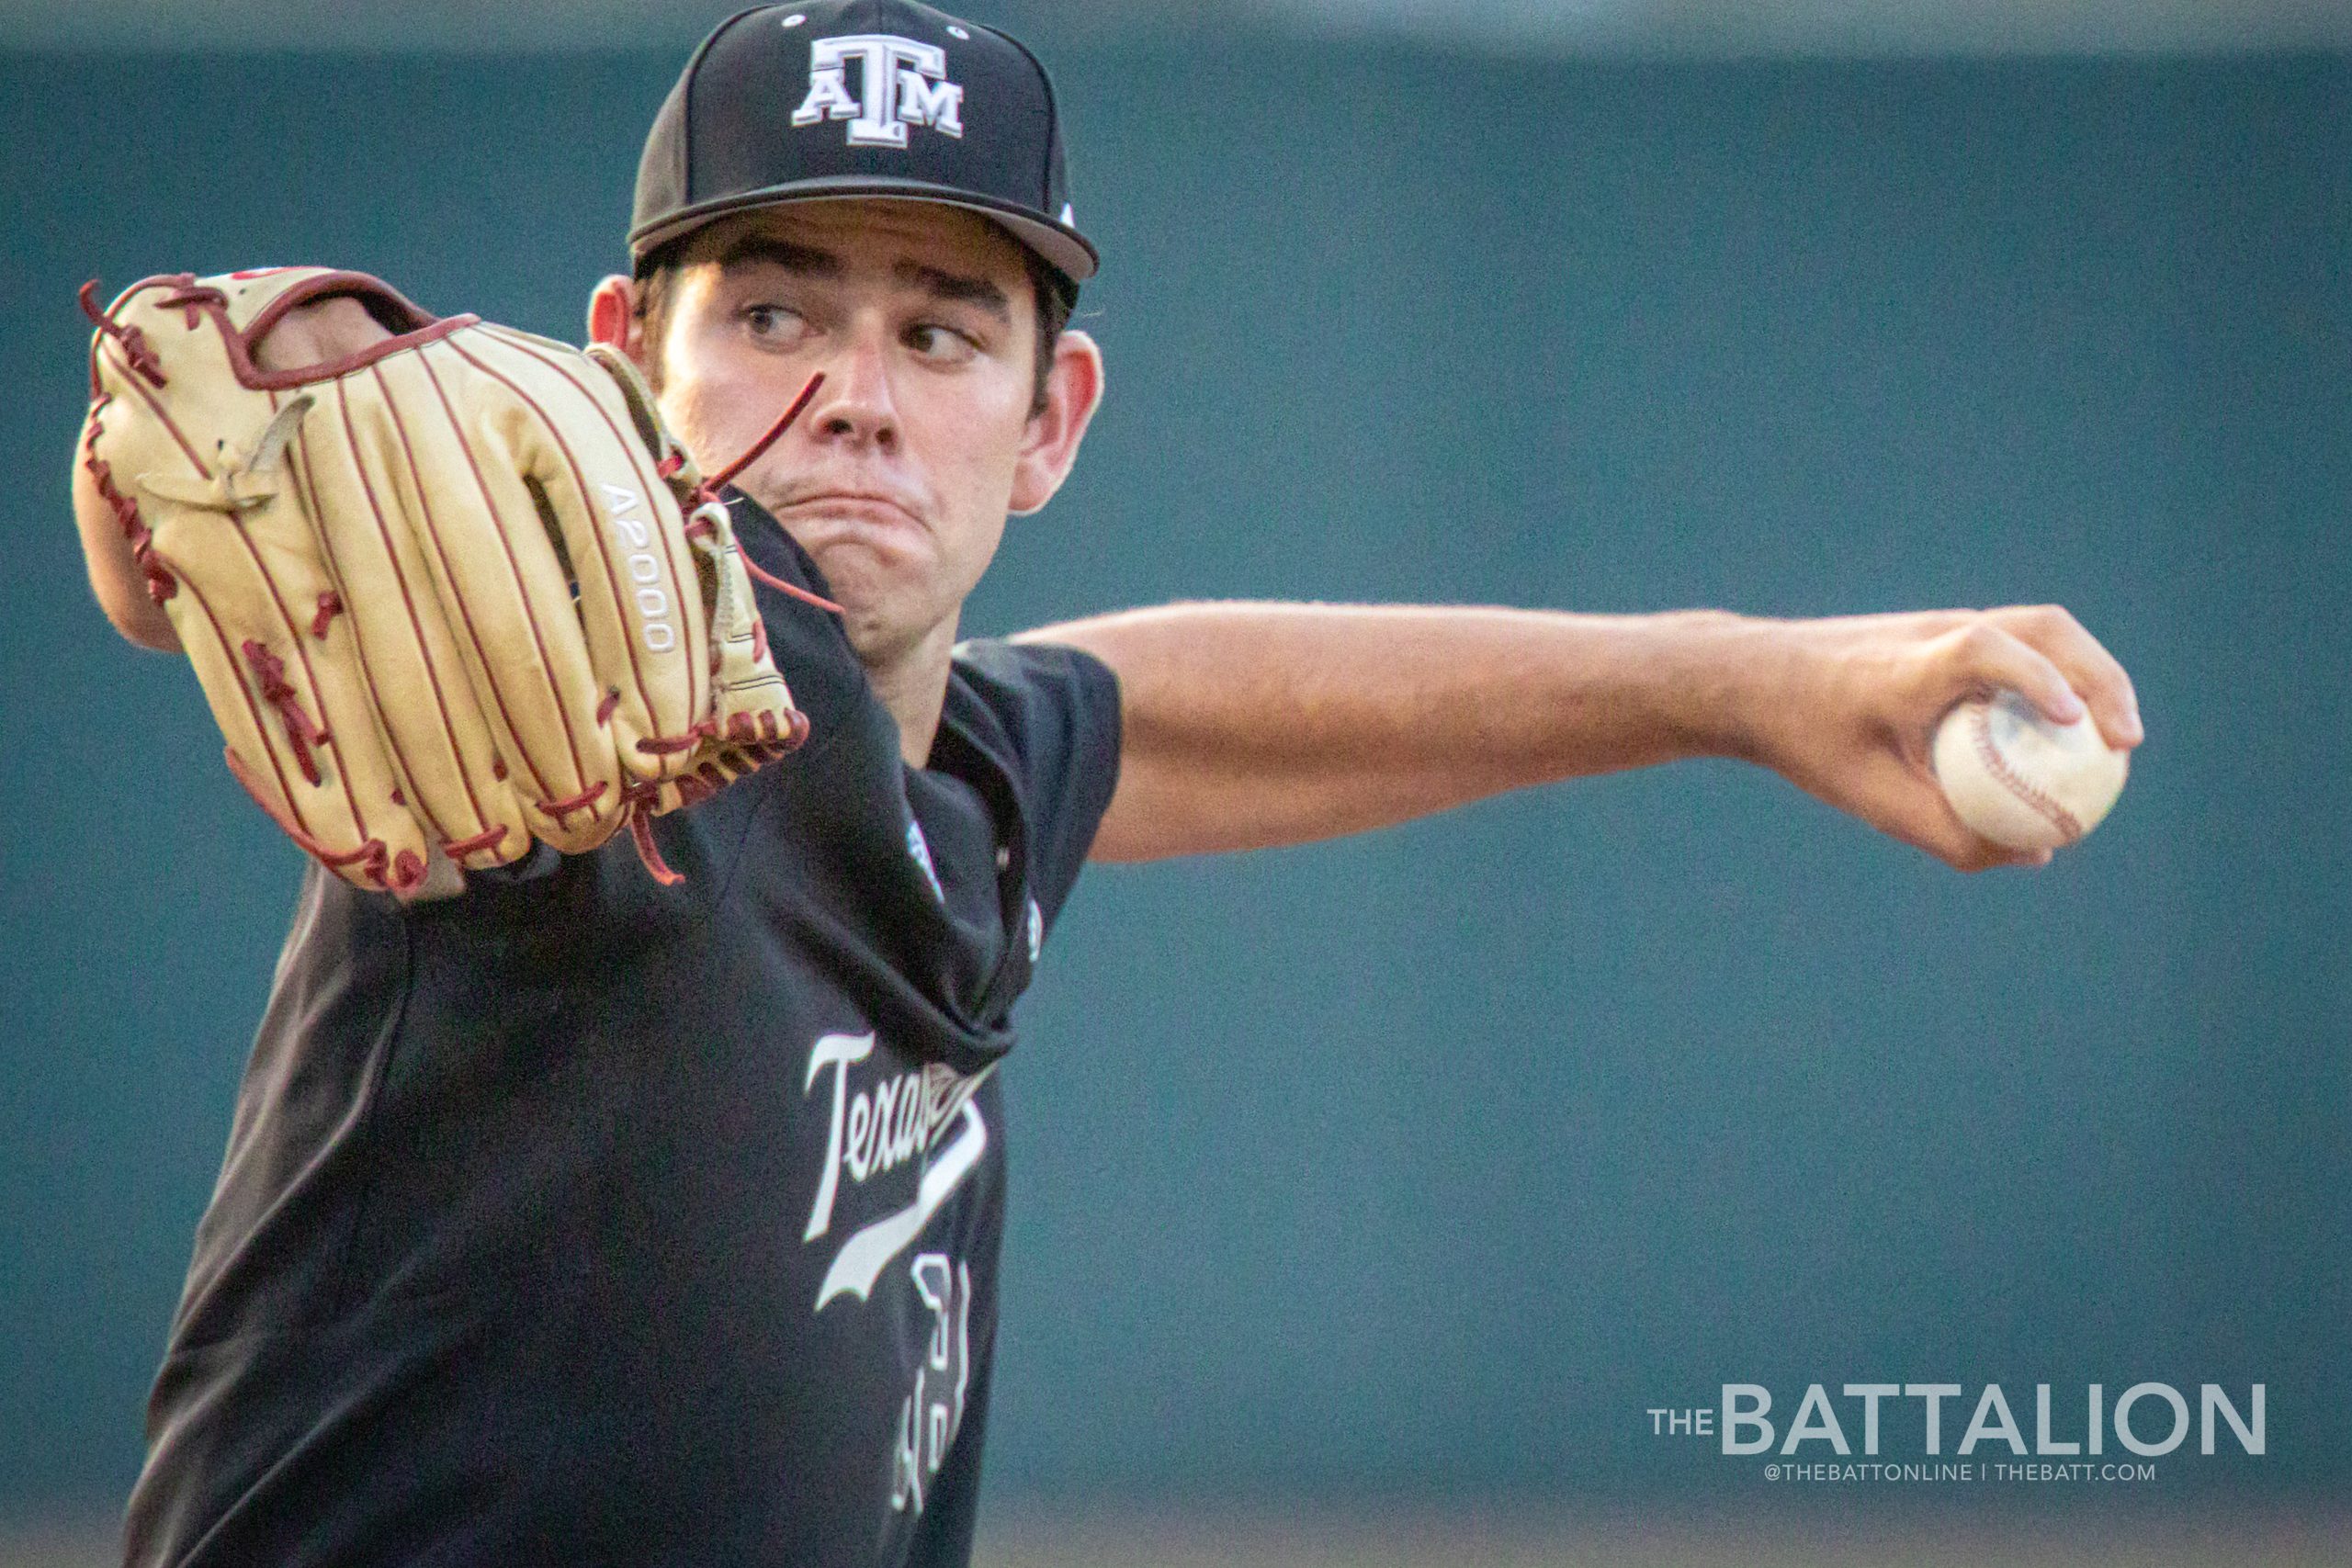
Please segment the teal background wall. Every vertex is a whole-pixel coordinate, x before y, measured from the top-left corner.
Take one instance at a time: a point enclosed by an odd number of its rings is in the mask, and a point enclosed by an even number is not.
[[[1960,877],[1741,764],[1701,763],[1555,787],[1351,842],[1091,875],[1049,948],[1009,1081],[1015,1188],[989,1473],[999,1494],[1046,1496],[1514,1490],[1577,1496],[1755,1487],[1730,1461],[1649,1436],[1646,1406],[1710,1404],[1722,1382],[1957,1381],[2268,1385],[2270,1455],[2169,1462],[2165,1491],[2340,1498],[2352,1484],[2352,1065],[2346,691],[2352,584],[2352,63],[2343,57],[1894,64],[1524,61],[1247,35],[1056,47],[1082,218],[1109,257],[1080,313],[1110,357],[1112,396],[1065,497],[1015,528],[969,619],[982,632],[1176,595],[1425,599],[1623,611],[1708,603],[1772,615],[2056,600],[2134,671],[2150,736],[2111,823],[2043,873]],[[137,1467],[140,1408],[213,1172],[300,863],[233,786],[187,671],[118,642],[89,603],[65,500],[86,332],[71,293],[85,277],[323,259],[379,272],[425,303],[576,338],[587,288],[616,261],[639,138],[679,62],[672,52],[548,59],[0,57],[0,386],[8,590],[0,633],[0,1511],[113,1506]]]

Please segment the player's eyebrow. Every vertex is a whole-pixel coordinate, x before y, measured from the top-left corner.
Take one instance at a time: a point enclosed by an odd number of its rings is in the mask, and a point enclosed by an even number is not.
[[[1011,303],[1003,289],[986,278],[956,274],[922,264],[901,261],[892,269],[899,280],[915,285],[940,300],[975,304],[1002,324],[1012,325]]]
[[[716,258],[722,272],[746,264],[765,263],[803,277],[836,278],[847,271],[842,258],[829,251],[765,235],[739,235]],[[893,265],[893,274],[900,282],[919,288],[936,299],[976,305],[1005,326],[1012,325],[1011,301],[1003,289],[988,278],[956,273],[918,262],[901,261]]]
[[[844,271],[841,259],[830,252],[767,236],[743,235],[731,242],[717,258],[722,273],[746,263],[763,262],[802,276],[836,277]]]

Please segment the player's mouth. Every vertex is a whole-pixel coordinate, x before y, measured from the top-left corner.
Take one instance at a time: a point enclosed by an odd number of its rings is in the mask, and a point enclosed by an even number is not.
[[[888,532],[915,531],[929,534],[929,527],[912,508],[898,499],[878,491],[842,489],[811,492],[785,501],[775,511],[779,520],[803,525],[848,525],[856,529]]]

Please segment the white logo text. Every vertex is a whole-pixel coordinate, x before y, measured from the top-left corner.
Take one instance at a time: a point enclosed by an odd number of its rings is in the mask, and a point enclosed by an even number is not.
[[[807,127],[826,119],[849,121],[846,134],[849,144],[907,147],[910,125],[922,125],[960,140],[963,86],[945,80],[945,53],[941,48],[895,35],[849,35],[811,40],[810,85],[806,97],[791,117],[794,127]],[[860,63],[863,98],[851,93],[846,70],[852,60]]]

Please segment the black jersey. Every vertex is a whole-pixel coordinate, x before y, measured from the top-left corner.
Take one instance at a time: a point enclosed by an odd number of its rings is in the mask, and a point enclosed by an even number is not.
[[[929,766],[906,768],[897,735],[831,615],[762,588],[767,636],[813,730],[803,750],[653,828],[683,886],[657,886],[623,837],[594,854],[562,858],[545,847],[447,901],[406,909],[311,868],[277,976],[150,1410],[148,1462],[129,1506],[128,1559],[135,1564],[934,1564],[967,1558],[989,1375],[1004,1182],[1004,1122],[995,1068],[1013,1041],[1009,1020],[1115,783],[1119,700],[1109,670],[1076,649],[978,641],[959,648]],[[767,517],[737,497],[738,533],[761,565],[822,591],[812,564]]]

